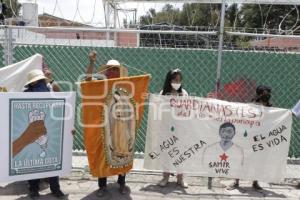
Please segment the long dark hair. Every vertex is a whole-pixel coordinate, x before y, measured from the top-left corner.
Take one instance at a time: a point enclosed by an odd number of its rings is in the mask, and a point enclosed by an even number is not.
[[[174,80],[177,76],[178,74],[181,78],[182,81],[183,77],[181,71],[182,70],[176,69],[175,70],[171,70],[167,73],[164,84],[162,95],[170,95],[173,89],[171,84],[172,80]],[[182,93],[182,85],[177,91],[181,97]]]

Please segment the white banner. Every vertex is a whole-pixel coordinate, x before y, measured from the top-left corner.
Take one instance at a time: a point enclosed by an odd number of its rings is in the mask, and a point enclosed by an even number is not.
[[[17,63],[1,68],[0,69],[0,92],[6,91],[13,92],[22,92],[25,84],[27,81],[27,73],[34,69],[42,69],[42,56],[39,54],[37,54]]]
[[[256,180],[268,182],[279,182],[285,177],[286,165],[290,141],[291,132],[292,116],[291,111],[286,109],[265,107],[254,104],[233,103],[219,100],[194,97],[182,97],[151,95],[149,108],[146,149],[144,168],[148,169],[182,173],[192,173],[201,175],[207,177],[217,177],[238,178],[248,180]]]
[[[9,93],[0,93],[0,103],[1,107],[0,120],[0,139],[1,143],[0,148],[1,156],[0,175],[0,182],[7,182],[32,179],[49,177],[66,175],[70,173],[72,165],[72,145],[73,137],[71,132],[74,128],[75,92],[68,92],[50,93],[46,92],[38,93]]]

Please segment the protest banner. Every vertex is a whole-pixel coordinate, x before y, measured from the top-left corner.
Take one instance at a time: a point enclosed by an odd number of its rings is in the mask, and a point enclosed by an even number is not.
[[[87,152],[91,172],[94,177],[104,177],[126,173],[132,168],[136,135],[140,122],[143,116],[144,102],[147,92],[150,75],[141,76],[129,77],[86,82],[81,83],[82,97],[82,118],[84,129],[84,141]]]
[[[66,175],[71,172],[72,160],[72,131],[74,127],[74,116],[75,92],[47,93],[44,92],[40,93],[14,93],[8,92],[6,93],[0,93],[0,105],[2,106],[0,116],[0,136],[1,146],[0,144],[1,159],[3,163],[0,167],[0,182],[5,182],[16,181],[40,178]]]
[[[26,82],[27,82],[27,75],[31,70],[38,69],[42,69],[42,55],[38,54],[37,54],[33,56],[14,64],[0,68],[0,92],[22,92]]]
[[[159,170],[182,173],[192,173],[207,177],[217,177],[236,178],[250,180],[256,180],[268,182],[277,182],[282,180],[285,176],[285,171],[290,141],[292,118],[291,111],[285,109],[269,107],[253,104],[234,103],[213,99],[208,99],[196,97],[186,97],[151,95],[150,99],[148,121],[145,159],[144,168],[155,170]]]

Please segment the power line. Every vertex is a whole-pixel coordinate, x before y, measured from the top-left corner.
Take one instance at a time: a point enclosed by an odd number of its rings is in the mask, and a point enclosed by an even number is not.
[[[117,11],[120,11],[122,12],[125,17],[126,22],[130,23],[131,19],[130,15],[127,13],[132,13],[133,11],[133,14],[132,21],[136,22],[135,15],[135,14],[137,11],[137,9],[135,8],[120,8],[122,7],[118,4],[116,5],[117,7]],[[119,22],[120,22],[119,15],[118,18]],[[129,22],[128,20],[129,17]],[[118,12],[117,13],[118,16]],[[119,24],[120,27],[120,23]]]
[[[279,25],[279,33],[282,31],[284,33],[288,33],[288,32],[292,33],[294,31],[298,28],[297,25],[299,21],[299,10],[295,4],[294,7],[291,11],[286,14],[286,15],[282,20]],[[282,30],[281,28],[282,23],[283,23],[290,14],[291,13],[294,11],[295,9],[297,13],[297,19],[294,25],[288,30]]]
[[[72,23],[74,23],[76,17],[78,12],[79,0],[76,0],[76,8],[73,18]]]
[[[93,22],[95,16],[96,4],[97,0],[94,0],[93,13],[92,17],[90,21],[85,21],[81,14],[79,7],[79,2],[78,0],[77,7],[78,13],[80,18],[82,22],[82,23],[87,24],[89,24]]]
[[[263,29],[267,28],[266,27],[267,20],[269,16],[269,14],[273,5],[274,4],[270,5],[269,9],[268,10],[267,14],[264,25],[263,24]]]
[[[12,0],[10,0],[10,8],[12,12],[14,17],[17,18],[18,17],[15,12],[12,5]]]
[[[149,10],[147,12],[145,9],[144,2],[143,5],[143,9],[145,13],[149,13],[148,14],[151,18],[151,23],[148,17],[147,16],[146,14],[145,16],[146,20],[147,20],[149,25],[153,23],[153,17]]]
[[[93,22],[94,20],[95,15],[96,5],[97,0],[94,1],[93,13],[92,17],[90,21]]]
[[[63,19],[65,19],[65,18],[61,9],[60,5],[58,4],[57,6],[60,13]]]
[[[54,17],[56,9],[57,8],[58,0],[56,0],[55,3],[54,8],[52,14]]]

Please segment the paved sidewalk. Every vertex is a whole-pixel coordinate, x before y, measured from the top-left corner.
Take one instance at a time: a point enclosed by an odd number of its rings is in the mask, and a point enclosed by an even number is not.
[[[92,200],[96,199],[111,200],[168,200],[221,199],[260,199],[273,200],[278,199],[293,200],[300,199],[300,191],[295,188],[300,176],[300,165],[288,165],[288,169],[287,180],[281,184],[274,184],[260,183],[264,190],[260,191],[256,191],[251,188],[251,182],[247,181],[241,181],[241,189],[238,190],[228,191],[225,187],[230,184],[233,180],[215,178],[213,181],[213,187],[211,190],[207,189],[207,178],[192,176],[187,176],[185,180],[189,183],[189,188],[183,189],[177,186],[175,177],[171,177],[171,182],[166,188],[162,188],[156,185],[161,178],[161,173],[145,171],[142,167],[144,161],[140,159],[135,160],[135,166],[133,171],[127,175],[127,183],[130,188],[130,193],[127,195],[121,195],[118,191],[118,186],[115,182],[118,177],[110,177],[108,180],[108,194],[103,198],[97,198],[96,193],[98,188],[97,184],[97,180],[88,173],[87,160],[85,156],[73,156],[73,165],[74,169],[69,177],[61,177],[61,187],[64,192],[69,194],[68,199],[73,200]],[[29,200],[27,193],[27,182],[17,182],[6,185],[0,185],[0,200]],[[50,193],[47,183],[42,182],[41,187],[41,200],[52,200],[56,199]]]
[[[193,177],[187,177],[186,180],[189,184],[189,189],[182,189],[175,184],[175,177],[170,178],[172,182],[166,187],[164,188],[157,186],[157,182],[161,179],[161,174],[132,173],[128,174],[127,179],[128,186],[130,187],[130,193],[127,195],[121,195],[118,191],[118,185],[115,183],[116,177],[109,178],[108,191],[107,196],[103,198],[99,198],[96,196],[97,186],[97,180],[93,178],[88,174],[77,171],[79,172],[73,172],[72,175],[67,178],[61,178],[61,184],[62,190],[69,195],[68,199],[73,200],[92,200],[96,199],[111,200],[176,200],[211,199],[262,199],[271,200],[279,199],[292,200],[300,199],[300,190],[295,189],[296,181],[290,181],[279,185],[262,183],[264,190],[260,191],[255,191],[250,187],[252,182],[241,182],[242,189],[238,190],[228,191],[225,189],[226,185],[230,184],[232,180],[217,179],[213,179],[213,186],[212,190],[207,190],[207,178]],[[27,196],[27,186],[26,182],[18,182],[0,188],[0,200],[30,200]],[[41,183],[41,200],[50,200],[55,198],[49,194],[50,191],[46,183]]]

